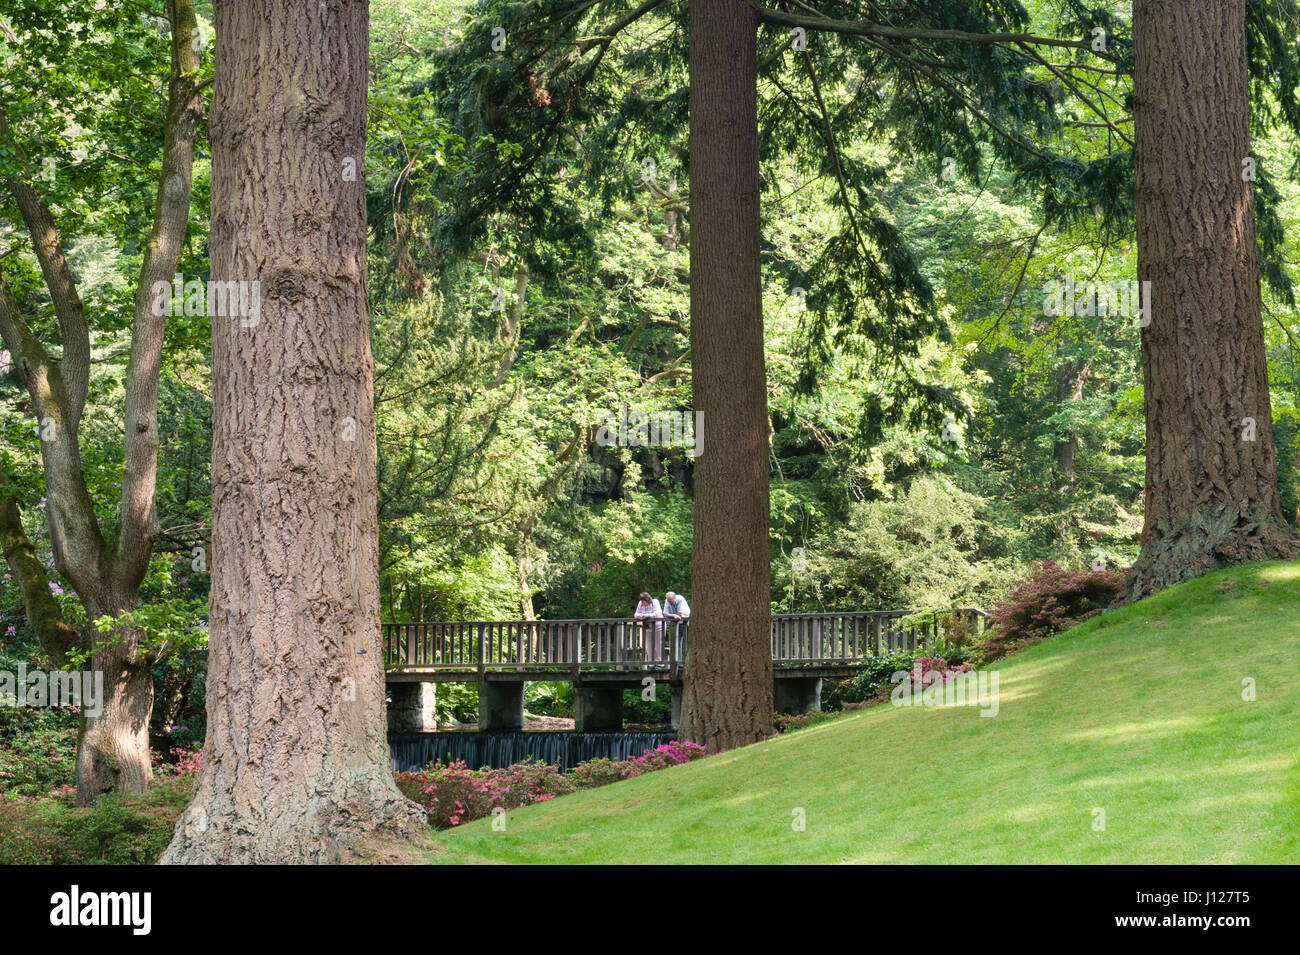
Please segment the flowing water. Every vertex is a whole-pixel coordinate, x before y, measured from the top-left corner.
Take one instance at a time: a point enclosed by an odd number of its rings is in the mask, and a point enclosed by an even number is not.
[[[417,771],[432,762],[443,764],[462,759],[470,768],[504,768],[530,757],[559,766],[565,772],[585,760],[601,757],[619,760],[642,755],[645,751],[676,739],[674,732],[450,732],[430,733],[389,733],[393,772]]]

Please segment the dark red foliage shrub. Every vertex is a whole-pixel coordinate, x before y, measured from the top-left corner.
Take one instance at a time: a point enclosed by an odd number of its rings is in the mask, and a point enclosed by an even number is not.
[[[1008,599],[991,610],[987,620],[991,631],[985,646],[990,656],[999,655],[1014,646],[1042,639],[1070,628],[1101,611],[1119,595],[1125,572],[1116,569],[1075,571],[1064,568],[1049,560],[1039,570],[1016,585]]]

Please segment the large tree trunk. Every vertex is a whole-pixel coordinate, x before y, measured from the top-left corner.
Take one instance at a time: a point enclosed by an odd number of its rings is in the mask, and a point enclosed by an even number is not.
[[[1245,0],[1136,0],[1134,9],[1137,226],[1140,278],[1151,281],[1151,322],[1142,332],[1146,412],[1146,509],[1141,552],[1129,575],[1123,600],[1133,600],[1226,565],[1292,556],[1292,532],[1280,511],[1263,332],[1252,183],[1242,173],[1249,156]]]
[[[753,743],[772,732],[773,692],[770,642],[768,419],[760,283],[760,232],[756,94],[756,15],[742,0],[692,0],[690,13],[691,215],[691,338],[695,410],[701,415],[705,441],[696,465],[691,623],[680,736],[717,749]]]
[[[203,770],[162,862],[335,862],[371,833],[411,838],[426,830],[423,812],[400,796],[392,779],[386,733],[379,609],[376,455],[366,282],[365,192],[361,171],[365,144],[368,9],[365,0],[337,0],[328,4],[227,0],[216,3],[217,71],[211,131],[213,150],[212,279],[262,283],[261,315],[251,328],[236,318],[213,318],[214,433],[208,723]]]

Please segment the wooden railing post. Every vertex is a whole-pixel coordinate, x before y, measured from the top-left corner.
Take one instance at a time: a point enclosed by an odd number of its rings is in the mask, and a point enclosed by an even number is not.
[[[582,656],[583,643],[585,642],[584,624],[578,623],[573,629],[573,651],[571,657],[572,672],[575,681],[579,675]]]
[[[484,624],[480,623],[476,628],[479,646],[478,661],[478,672],[481,679],[485,673],[486,668],[487,656],[486,630]]]

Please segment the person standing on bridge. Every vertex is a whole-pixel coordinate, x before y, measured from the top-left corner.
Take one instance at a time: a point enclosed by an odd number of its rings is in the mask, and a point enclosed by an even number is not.
[[[650,661],[658,661],[662,655],[663,612],[660,603],[647,592],[642,592],[634,612],[634,618],[639,621],[656,621],[652,623],[647,623],[638,627],[641,645],[645,648],[645,660]]]
[[[663,612],[660,603],[647,592],[642,592],[639,596],[639,601],[634,612],[634,619],[663,619]]]
[[[676,660],[681,661],[684,657],[686,632],[691,612],[690,607],[684,596],[671,591],[665,594],[663,609],[665,619],[676,621],[675,632],[675,637],[677,641],[677,649]]]
[[[684,596],[670,591],[665,596],[663,607],[663,616],[669,619],[678,620],[688,619],[691,613],[690,608]]]

